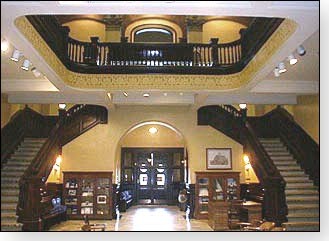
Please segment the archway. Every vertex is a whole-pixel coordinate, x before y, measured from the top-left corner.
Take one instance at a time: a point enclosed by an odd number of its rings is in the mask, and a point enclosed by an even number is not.
[[[146,121],[135,125],[128,129],[124,135],[120,139],[118,146],[120,150],[120,163],[117,167],[120,171],[120,183],[122,190],[129,191],[133,198],[133,203],[138,204],[164,204],[173,205],[178,204],[177,199],[179,191],[184,187],[188,177],[188,164],[186,150],[185,139],[179,130],[167,123],[155,121]]]

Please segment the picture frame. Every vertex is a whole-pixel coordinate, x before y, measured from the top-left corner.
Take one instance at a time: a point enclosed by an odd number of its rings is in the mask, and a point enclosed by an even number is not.
[[[206,164],[207,170],[231,170],[232,168],[232,149],[230,148],[207,148],[206,151]]]
[[[106,204],[106,202],[107,196],[105,195],[101,195],[97,196],[97,203],[100,204]]]

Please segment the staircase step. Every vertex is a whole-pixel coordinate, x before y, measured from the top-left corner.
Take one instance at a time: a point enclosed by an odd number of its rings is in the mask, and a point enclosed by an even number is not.
[[[19,190],[17,189],[12,188],[10,189],[1,188],[1,195],[4,196],[4,195],[9,196],[18,196],[19,194]]]
[[[312,189],[287,189],[289,190],[285,190],[286,196],[287,197],[291,195],[318,195],[320,194],[316,191],[318,190]]]
[[[17,204],[18,203],[1,203],[1,212],[5,210],[12,211],[12,210],[16,212]]]
[[[296,160],[276,160],[272,162],[274,163],[274,164],[278,166],[282,166],[283,165],[288,166],[292,165],[290,166],[296,166],[301,167],[297,164]]]
[[[259,138],[259,141],[262,143],[281,143],[280,139],[278,138]]]
[[[18,183],[20,178],[21,177],[1,177],[1,184],[12,183]]]
[[[313,183],[313,181],[309,180],[308,177],[298,177],[290,176],[288,177],[284,177],[284,179],[288,184],[288,182],[291,183]]]
[[[267,151],[268,155],[270,155],[271,157],[275,156],[273,157],[280,156],[293,156],[287,151]]]
[[[22,227],[23,225],[19,223],[15,222],[1,222],[1,231],[22,231]]]
[[[286,185],[286,189],[310,189],[317,190],[317,187],[313,185],[314,184],[309,182],[307,183],[287,183]]]
[[[43,143],[48,139],[46,138],[24,138],[23,143],[28,143],[26,142],[31,143]]]
[[[282,143],[261,143],[264,148],[286,148],[284,144]]]
[[[308,176],[302,171],[298,171],[294,170],[296,171],[281,171],[280,174],[284,177],[304,177],[308,178]]]
[[[17,220],[17,216],[15,212],[2,212],[1,210],[1,221],[11,219],[16,221]]]
[[[294,160],[293,156],[289,155],[287,156],[270,156],[273,161],[275,160],[276,161],[290,160]]]
[[[276,165],[277,169],[281,172],[282,171],[299,171],[301,170],[300,166],[296,165],[292,166],[293,165]]]
[[[19,155],[12,155],[10,159],[10,160],[14,160],[18,161],[23,160],[27,161],[31,161],[33,160],[35,156],[31,156]]]
[[[318,231],[320,230],[320,226],[319,222],[287,222],[289,223],[284,223],[283,222],[282,227],[286,229],[286,231]]]
[[[287,152],[287,148],[286,147],[282,145],[283,146],[267,146],[263,148],[268,152]]]
[[[6,170],[15,171],[25,171],[27,169],[28,165],[21,164],[23,165],[8,165],[3,168],[3,170],[8,171]]]
[[[312,202],[317,203],[319,202],[319,196],[315,196],[299,195],[292,195],[287,197],[286,198],[287,204],[298,203],[308,203]]]
[[[6,171],[2,171],[1,174],[2,177],[21,177],[23,175],[24,171],[18,171],[20,172],[7,170]]]
[[[30,165],[31,161],[29,160],[9,160],[7,164],[5,166],[11,167],[20,166],[26,166]]]
[[[1,199],[1,203],[17,203],[18,201],[18,196],[2,196]]]
[[[288,220],[288,222],[308,222],[310,221],[315,222],[319,222],[319,215],[316,213],[310,213],[306,212],[304,213],[296,213],[290,214],[287,216]]]

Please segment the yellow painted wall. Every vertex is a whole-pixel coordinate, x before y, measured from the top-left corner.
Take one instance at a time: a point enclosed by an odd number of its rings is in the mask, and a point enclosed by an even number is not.
[[[119,145],[122,147],[184,147],[184,141],[182,137],[172,130],[166,127],[159,125],[149,124],[151,125],[146,125],[138,128],[134,130],[125,136],[122,140]],[[158,128],[156,129],[159,131],[153,134],[148,131],[152,127]]]
[[[297,123],[318,143],[319,143],[319,95],[310,95],[306,96],[299,96],[297,100],[298,104],[294,106],[294,118]]]
[[[188,31],[187,35],[187,39],[188,43],[202,43],[203,34],[202,31]]]
[[[69,36],[77,40],[83,41],[90,42],[90,37],[99,37],[99,41],[103,43],[106,39],[105,34],[105,25],[102,23],[92,20],[74,20],[67,23],[63,24],[63,26],[67,26],[71,29],[70,30]]]
[[[121,40],[121,30],[106,30],[105,35],[105,41],[108,42],[120,42]]]
[[[236,22],[228,20],[213,20],[207,22],[203,24],[203,43],[209,43],[210,39],[213,38],[219,38],[219,43],[226,43],[234,41],[240,39],[240,35],[239,32],[241,28],[246,28],[246,26]]]
[[[185,144],[188,150],[190,174],[190,182],[195,184],[195,171],[206,171],[206,148],[232,148],[233,168],[234,171],[242,171],[241,176],[241,183],[245,180],[243,171],[244,165],[242,158],[243,150],[241,145],[223,134],[208,126],[197,126],[197,110],[187,107],[145,106],[123,106],[109,112],[109,123],[105,125],[98,125],[77,138],[63,147],[63,154],[62,171],[96,171],[100,170],[107,171],[113,171],[114,174],[118,173],[118,169],[120,165],[120,154],[121,150],[120,143],[127,132],[138,123],[149,121],[160,121],[171,125],[179,131],[183,135]]]

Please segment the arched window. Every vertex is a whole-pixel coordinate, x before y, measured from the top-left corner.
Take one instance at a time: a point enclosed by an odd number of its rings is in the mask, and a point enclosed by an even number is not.
[[[175,42],[176,34],[173,29],[166,27],[168,26],[154,25],[146,25],[142,26],[139,26],[132,31],[133,42],[138,43],[173,43]]]

